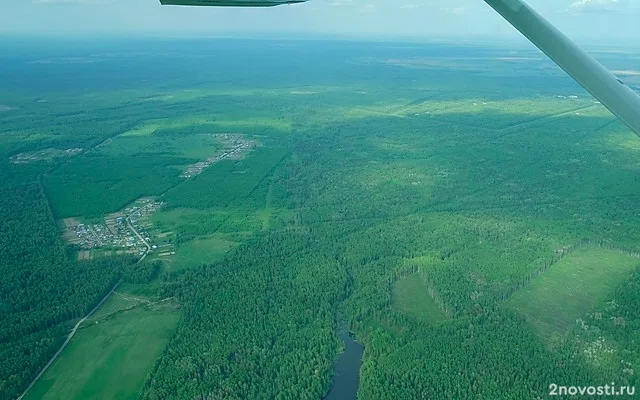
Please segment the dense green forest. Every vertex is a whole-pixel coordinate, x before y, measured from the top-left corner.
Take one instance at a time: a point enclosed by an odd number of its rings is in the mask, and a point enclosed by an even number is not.
[[[389,141],[401,148],[389,155],[376,148],[385,131],[404,124],[379,118],[374,131],[370,121],[352,122],[349,130],[328,131],[300,145],[280,176],[281,204],[295,200],[298,225],[257,238],[224,262],[188,274],[177,291],[188,310],[168,349],[144,391],[145,398],[191,397],[199,393],[214,398],[272,398],[282,393],[297,397],[319,398],[323,390],[300,380],[285,380],[299,367],[294,360],[280,363],[276,374],[263,381],[263,375],[274,368],[259,360],[274,360],[280,350],[272,348],[262,315],[272,322],[281,321],[281,332],[272,334],[290,353],[305,354],[306,363],[323,365],[332,349],[324,346],[326,353],[308,354],[300,343],[313,343],[323,329],[336,333],[337,319],[329,319],[312,331],[296,323],[305,314],[315,315],[314,324],[321,322],[321,305],[306,305],[303,295],[321,300],[328,290],[322,282],[332,283],[340,302],[337,308],[366,347],[360,394],[361,398],[522,398],[548,395],[548,382],[570,382],[584,385],[624,376],[619,363],[611,371],[592,366],[582,357],[583,350],[571,341],[551,350],[522,317],[501,306],[502,301],[576,247],[602,237],[602,242],[638,251],[634,245],[636,216],[625,210],[626,196],[563,197],[554,203],[542,189],[550,180],[543,170],[565,171],[566,155],[549,152],[544,162],[538,162],[539,153],[559,145],[553,137],[538,136],[536,155],[527,147],[528,136],[519,136],[519,152],[503,155],[507,140],[484,145],[473,135],[439,138],[441,148],[431,150],[435,137],[396,133]],[[436,327],[398,314],[391,310],[390,286],[402,275],[415,270],[422,274],[431,295],[453,321]],[[590,180],[589,190],[598,191],[593,185],[612,185],[596,178],[612,166],[595,166],[593,160],[602,152],[595,147],[592,153],[582,151],[581,175],[567,187],[557,183],[564,192],[582,191],[583,180]],[[316,274],[312,286],[281,295],[304,274],[332,273],[318,257],[336,261],[336,275],[328,280]],[[264,343],[242,339],[235,345],[226,338],[246,332],[259,332]],[[635,189],[624,184],[625,172],[616,173],[616,189],[626,193]],[[593,222],[609,218],[613,208],[619,213],[615,232],[609,224]],[[452,164],[453,159],[466,165],[471,159],[493,159],[466,169]],[[225,306],[210,304],[213,292],[225,294]],[[311,258],[310,264],[288,261],[292,251],[297,259]],[[179,360],[188,360],[190,373],[182,374]],[[223,322],[228,309],[239,326]],[[224,339],[192,340],[200,334],[211,339],[217,331]],[[444,177],[437,169],[454,169],[458,174]],[[299,250],[299,246],[313,248],[313,257]],[[638,304],[638,297],[627,299],[629,308]],[[447,148],[456,148],[455,154],[437,154]],[[269,267],[272,258],[279,261],[279,269]],[[279,299],[297,299],[278,307]],[[637,355],[630,355],[626,362],[637,363]],[[476,140],[477,146],[455,147]],[[626,163],[625,154],[620,154],[616,162]],[[218,289],[207,289],[219,278]],[[399,143],[411,140],[411,149]],[[410,183],[425,182],[428,189]],[[636,381],[628,373],[626,383]],[[436,186],[428,181],[445,181]]]
[[[2,276],[0,283],[0,316],[3,322],[0,327],[1,379],[0,392],[3,398],[10,399],[16,397],[29,381],[58,349],[74,321],[88,313],[104,296],[118,280],[122,266],[129,262],[121,259],[103,259],[86,262],[78,262],[69,260],[59,237],[58,232],[41,185],[37,179],[18,181],[13,179],[12,167],[4,163],[2,167],[2,183],[0,187],[0,217],[2,221],[0,239],[0,269]]]
[[[57,51],[32,43],[22,52],[0,52],[0,73],[11,78],[0,91],[6,110],[0,112],[0,318],[0,398],[16,398],[62,344],[72,327],[123,279],[127,291],[112,295],[87,332],[135,332],[162,354],[127,384],[140,389],[128,395],[145,399],[319,399],[331,388],[335,361],[344,346],[338,332],[349,330],[365,348],[358,399],[504,399],[547,398],[550,385],[637,385],[640,366],[640,236],[638,139],[555,67],[527,48],[350,42],[217,40],[79,43]],[[153,196],[164,205],[150,220],[177,251],[152,251],[141,264],[133,257],[106,256],[78,262],[74,247],[64,245],[58,228],[69,216],[96,221],[143,196]],[[248,152],[213,163],[194,177],[180,176],[188,168],[222,152],[221,134],[237,135],[257,145]],[[115,371],[134,351],[106,338],[116,356],[93,360],[92,371]],[[56,398],[55,375],[39,387],[50,398]],[[67,361],[62,373],[73,375],[78,367]],[[99,396],[87,385],[77,396]],[[607,52],[607,62],[622,63],[621,57]],[[139,321],[156,321],[155,329]]]

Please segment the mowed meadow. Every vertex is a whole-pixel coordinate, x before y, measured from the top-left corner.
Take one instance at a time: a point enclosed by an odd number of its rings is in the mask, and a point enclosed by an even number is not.
[[[2,297],[1,320],[13,322],[0,330],[0,399],[16,399],[61,346],[72,327],[105,297],[105,302],[85,320],[60,355],[24,398],[220,399],[321,398],[330,390],[335,362],[343,347],[338,333],[347,330],[365,347],[358,399],[502,399],[547,398],[550,383],[584,385],[615,381],[618,386],[637,384],[640,356],[636,338],[640,332],[640,206],[640,140],[542,55],[529,47],[509,44],[466,45],[295,40],[143,40],[70,42],[51,48],[40,42],[0,43],[0,75],[8,78],[0,90],[0,192]],[[144,232],[153,244],[143,261],[110,248],[91,249],[91,260],[79,256],[80,246],[65,241],[59,227],[74,219],[95,226],[143,198],[158,202],[160,208],[144,220]],[[594,54],[613,69],[638,70],[638,56],[593,47]],[[626,76],[628,84],[640,85],[639,77]]]

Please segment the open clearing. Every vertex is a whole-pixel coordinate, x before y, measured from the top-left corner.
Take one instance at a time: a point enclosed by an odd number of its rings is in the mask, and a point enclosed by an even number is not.
[[[80,330],[56,362],[41,378],[28,393],[25,399],[135,399],[155,361],[161,354],[179,318],[175,303],[169,301],[151,306],[141,306],[127,310],[128,307],[135,305],[135,300],[128,300],[113,294],[88,324]],[[103,310],[111,312],[108,316]]]
[[[237,243],[223,239],[221,234],[213,236],[195,239],[179,246],[175,254],[168,263],[168,267],[172,270],[179,270],[197,267],[203,264],[210,264],[223,258],[226,253],[238,245]]]
[[[397,311],[402,313],[430,323],[438,323],[446,320],[446,317],[437,304],[428,293],[428,289],[423,278],[417,272],[394,283],[392,289],[392,308]]]
[[[568,332],[573,323],[582,317],[594,307],[609,299],[618,283],[627,278],[640,263],[639,259],[618,251],[605,249],[594,246],[585,246],[568,255],[515,294],[507,302],[507,306],[518,310],[534,327],[549,345],[559,344]]]
[[[125,155],[169,155],[177,158],[177,161],[187,164],[192,161],[200,161],[204,160],[220,151],[224,147],[216,135],[212,134],[170,134],[161,135],[152,133],[157,129],[162,128],[149,125],[130,131],[115,138],[109,143],[100,148],[100,154],[105,156],[118,157]]]
[[[120,135],[120,136],[124,137],[147,136],[152,135],[160,126],[156,124],[150,124],[146,125],[142,125],[126,132]]]

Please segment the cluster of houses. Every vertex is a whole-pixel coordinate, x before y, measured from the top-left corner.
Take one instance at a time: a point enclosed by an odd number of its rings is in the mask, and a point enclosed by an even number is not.
[[[74,228],[76,235],[79,240],[74,242],[83,249],[90,249],[104,247],[111,247],[134,248],[140,245],[144,246],[139,240],[128,227],[123,217],[118,217],[113,224],[79,224]]]
[[[17,164],[25,164],[38,161],[50,161],[56,158],[65,157],[69,157],[81,153],[83,150],[83,148],[71,148],[62,150],[62,149],[49,148],[41,150],[32,152],[20,153],[13,156],[10,159],[11,162]]]
[[[205,160],[189,166],[187,168],[180,176],[184,178],[189,178],[199,174],[208,167],[216,163],[226,159],[238,159],[242,157],[245,152],[255,145],[254,142],[244,139],[241,135],[235,134],[220,134],[215,136],[228,147],[220,153],[210,157]]]
[[[137,254],[141,256],[158,247],[152,244],[148,232],[152,224],[146,219],[162,206],[161,202],[146,199],[137,201],[135,205],[126,208],[122,211],[105,217],[105,224],[78,224],[72,228],[75,232],[75,238],[71,241],[84,250],[99,248],[116,248],[125,249],[127,253]]]

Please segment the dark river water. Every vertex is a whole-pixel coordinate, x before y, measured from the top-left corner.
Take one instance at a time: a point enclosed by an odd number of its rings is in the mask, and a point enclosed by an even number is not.
[[[364,352],[364,346],[356,342],[349,333],[345,332],[340,336],[345,344],[345,350],[338,358],[335,365],[335,373],[332,386],[329,392],[324,398],[324,400],[356,400],[359,384],[359,374]]]

